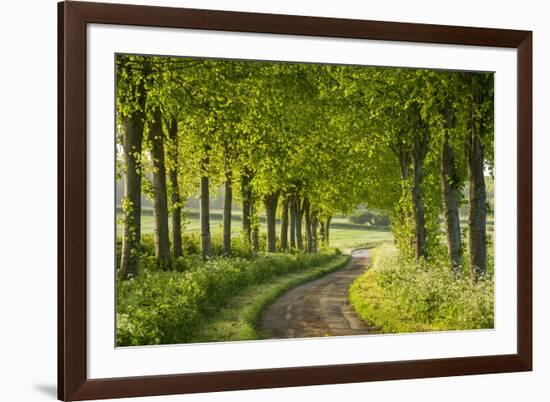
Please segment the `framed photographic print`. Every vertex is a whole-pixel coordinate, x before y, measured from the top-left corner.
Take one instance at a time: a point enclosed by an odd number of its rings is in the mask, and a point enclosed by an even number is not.
[[[58,396],[62,401],[521,371],[532,370],[532,32],[522,31],[97,3],[59,2],[59,291]]]

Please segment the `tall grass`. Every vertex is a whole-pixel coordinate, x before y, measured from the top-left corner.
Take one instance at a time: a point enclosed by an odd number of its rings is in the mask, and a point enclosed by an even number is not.
[[[117,283],[116,346],[186,343],[192,337],[193,333],[204,320],[216,314],[230,299],[249,286],[267,282],[273,278],[293,272],[298,272],[308,267],[324,265],[335,259],[339,254],[333,251],[325,251],[318,254],[269,255],[256,257],[250,260],[238,257],[230,258],[219,258],[208,262],[194,261],[194,266],[182,272],[145,269],[135,278]]]
[[[350,301],[360,317],[374,325],[381,327],[384,333],[418,332],[444,330],[461,330],[494,328],[494,295],[493,266],[489,267],[487,275],[474,284],[466,273],[460,279],[456,279],[448,265],[442,261],[435,260],[418,263],[399,256],[395,248],[387,245],[378,248],[373,259],[372,268],[354,282],[350,290]]]

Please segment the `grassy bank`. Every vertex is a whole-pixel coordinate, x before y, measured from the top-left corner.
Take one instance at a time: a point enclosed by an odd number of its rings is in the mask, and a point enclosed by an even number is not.
[[[391,246],[386,245],[377,248],[373,260],[372,268],[356,280],[350,289],[350,301],[361,318],[374,325],[382,327],[383,333],[423,332],[427,331],[481,329],[494,328],[494,291],[492,274],[493,270],[489,267],[487,278],[481,280],[474,285],[469,278],[455,279],[449,268],[442,262],[423,263],[418,266],[415,262],[401,258]]]
[[[271,303],[288,290],[337,270],[345,266],[351,257],[350,256],[340,255],[333,260],[323,265],[310,267],[278,277],[269,282],[249,287],[231,299],[226,307],[213,317],[200,326],[189,342],[205,342],[251,340],[263,338],[258,326],[262,311]]]
[[[157,271],[151,267],[143,270],[137,278],[117,282],[117,317],[116,321],[118,346],[170,344],[207,341],[198,337],[199,331],[206,331],[205,323],[215,317],[236,297],[246,290],[250,290],[254,295],[254,305],[257,311],[251,311],[252,303],[247,308],[247,323],[253,324],[263,306],[275,298],[287,288],[322,274],[324,269],[336,269],[338,264],[344,261],[345,257],[334,251],[324,251],[318,254],[296,254],[259,256],[249,260],[241,258],[220,258],[206,262],[195,261],[193,266],[181,272],[173,271]]]

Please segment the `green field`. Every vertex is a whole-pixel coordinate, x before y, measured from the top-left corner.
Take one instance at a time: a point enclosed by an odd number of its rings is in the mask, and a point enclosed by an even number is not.
[[[342,217],[333,217],[330,233],[330,245],[345,251],[360,247],[371,246],[377,243],[393,240],[393,235],[389,229],[379,228],[370,228],[366,226],[359,228],[349,228],[333,227],[349,224],[349,219]],[[221,238],[222,228],[221,209],[211,209],[211,226],[212,236],[217,236]],[[142,234],[153,233],[154,228],[153,217],[148,210],[148,213],[142,215],[141,223],[142,225]],[[200,233],[200,223],[198,218],[185,218],[185,231],[189,233]],[[233,211],[232,230],[233,236],[239,236],[242,224],[239,216],[241,211]],[[489,218],[487,222],[487,227],[488,235],[492,237],[494,230],[494,218]],[[122,225],[120,222],[121,215],[117,213],[117,234],[122,235]],[[461,218],[461,227],[463,230],[467,229],[467,218]],[[264,223],[260,223],[260,230],[264,233],[266,228]],[[441,233],[444,238],[444,227],[442,221]],[[277,232],[280,233],[280,221],[277,224]],[[195,213],[199,212],[194,210]]]
[[[349,228],[331,227],[330,232],[330,245],[345,251],[355,248],[374,245],[375,243],[394,240],[390,229],[372,228],[366,226],[361,228]],[[213,238],[217,236],[221,238],[222,230],[221,210],[215,209],[211,211],[211,229]],[[141,230],[142,234],[153,233],[154,227],[153,216],[149,214],[143,214],[141,221],[142,226]],[[186,218],[184,231],[191,233],[200,233],[200,223],[198,218]],[[233,214],[232,225],[232,232],[235,237],[240,235],[242,225],[238,212]],[[332,225],[344,224],[349,221],[345,218],[333,218]],[[117,234],[121,236],[123,227],[119,219],[117,219]],[[265,232],[266,228],[265,223],[260,223],[260,231]],[[280,221],[277,224],[277,233],[280,233]],[[119,214],[116,218],[120,218]]]

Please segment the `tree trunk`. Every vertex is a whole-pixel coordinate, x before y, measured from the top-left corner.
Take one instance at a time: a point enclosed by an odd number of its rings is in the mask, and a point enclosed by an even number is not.
[[[304,213],[305,219],[306,241],[306,252],[311,253],[313,252],[313,242],[312,229],[311,214],[309,202],[307,198],[307,196],[304,200]]]
[[[410,171],[410,167],[412,163],[412,154],[408,139],[405,139],[405,133],[400,130],[399,135],[400,141],[392,149],[395,154],[398,158],[401,176],[401,182],[402,194],[406,197],[411,194]],[[416,250],[416,237],[413,232],[409,232],[413,217],[413,211],[410,210],[408,206],[399,203],[396,209],[396,217],[393,222],[405,230],[401,236],[404,245],[412,250]],[[396,235],[394,241],[396,245],[399,245],[400,240]]]
[[[212,251],[210,227],[209,204],[209,179],[207,173],[207,169],[209,162],[208,156],[205,156],[202,162],[202,169],[200,181],[200,214],[201,236],[201,252],[202,258],[206,260],[212,256]]]
[[[401,150],[399,154],[399,160],[401,176],[402,179],[405,183],[409,178],[409,164],[410,160],[408,156],[406,151]]]
[[[281,222],[280,247],[282,251],[286,251],[288,248],[288,236],[289,216],[289,212],[290,196],[286,196],[283,201],[282,205],[281,216]]]
[[[225,192],[224,196],[223,217],[223,252],[225,256],[231,256],[231,224],[232,202],[232,178],[231,171],[226,172],[226,178],[224,186]]]
[[[162,127],[161,112],[159,107],[155,107],[153,114],[154,121],[151,123],[149,134],[151,142],[151,152],[153,168],[153,209],[154,223],[155,245],[155,254],[161,267],[165,266],[170,257],[170,251],[168,221],[168,209],[166,185],[166,175],[164,149],[164,141]]]
[[[318,235],[317,237],[318,229],[318,225],[319,221],[318,220],[317,214],[316,212],[312,214],[311,222],[312,220],[312,250],[315,254],[318,250]]]
[[[413,159],[413,180],[412,195],[415,223],[415,251],[417,260],[427,257],[427,244],[425,224],[424,202],[422,192],[422,185],[424,177],[424,163],[427,147],[427,128],[422,127],[419,131],[414,134],[413,139],[412,155]]]
[[[326,240],[325,233],[325,221],[321,220],[319,222],[320,226],[319,235],[320,235],[320,239],[322,244],[325,244]]]
[[[124,196],[123,205],[124,223],[121,258],[119,273],[120,278],[125,279],[136,276],[139,271],[139,256],[141,229],[141,178],[142,168],[140,160],[142,149],[142,145],[144,122],[144,116],[143,112],[139,111],[130,116],[126,116],[122,121],[122,139],[124,151],[124,162],[125,166],[124,181]]]
[[[273,193],[265,195],[263,199],[266,212],[267,230],[267,252],[273,253],[276,252],[276,213],[278,200],[279,196],[279,191]]]
[[[332,218],[333,217],[329,216],[326,221],[325,226],[325,237],[326,245],[329,245],[330,243],[330,225]]]
[[[251,223],[251,211],[252,205],[250,183],[251,179],[249,171],[246,167],[243,169],[243,173],[241,177],[241,187],[242,209],[242,228],[243,234],[245,239],[250,246],[252,240],[251,237],[252,228]]]
[[[182,207],[179,184],[178,181],[178,154],[177,150],[178,146],[177,133],[177,120],[173,117],[168,129],[168,133],[170,140],[170,156],[171,162],[169,172],[169,177],[171,188],[171,197],[170,201],[172,213],[172,253],[175,258],[183,256],[182,237],[182,230],[181,213]]]
[[[296,215],[297,217],[296,210],[296,204],[294,200],[294,196],[289,196],[289,200],[290,222],[290,249],[292,250],[296,248]]]
[[[451,128],[453,119],[452,110],[448,110],[446,114],[447,126],[443,135],[441,148],[440,177],[441,187],[446,225],[446,230],[448,246],[448,254],[451,268],[456,276],[460,276],[461,264],[461,256],[462,252],[460,226],[458,206],[458,195],[460,191],[460,181],[454,158],[454,152],[449,141],[449,129]]]
[[[296,243],[297,247],[300,251],[304,249],[303,245],[302,228],[303,208],[301,204],[300,197],[297,195],[295,199],[296,217],[296,226],[295,230],[296,238]]]
[[[486,192],[484,176],[484,151],[474,119],[473,106],[471,104],[470,118],[469,141],[469,200],[470,204],[469,229],[470,265],[473,277],[475,281],[486,272]]]
[[[251,210],[252,232],[252,242],[253,250],[256,252],[260,251],[259,250],[259,221],[257,215],[256,207],[254,198],[253,200],[252,198],[251,205]]]

